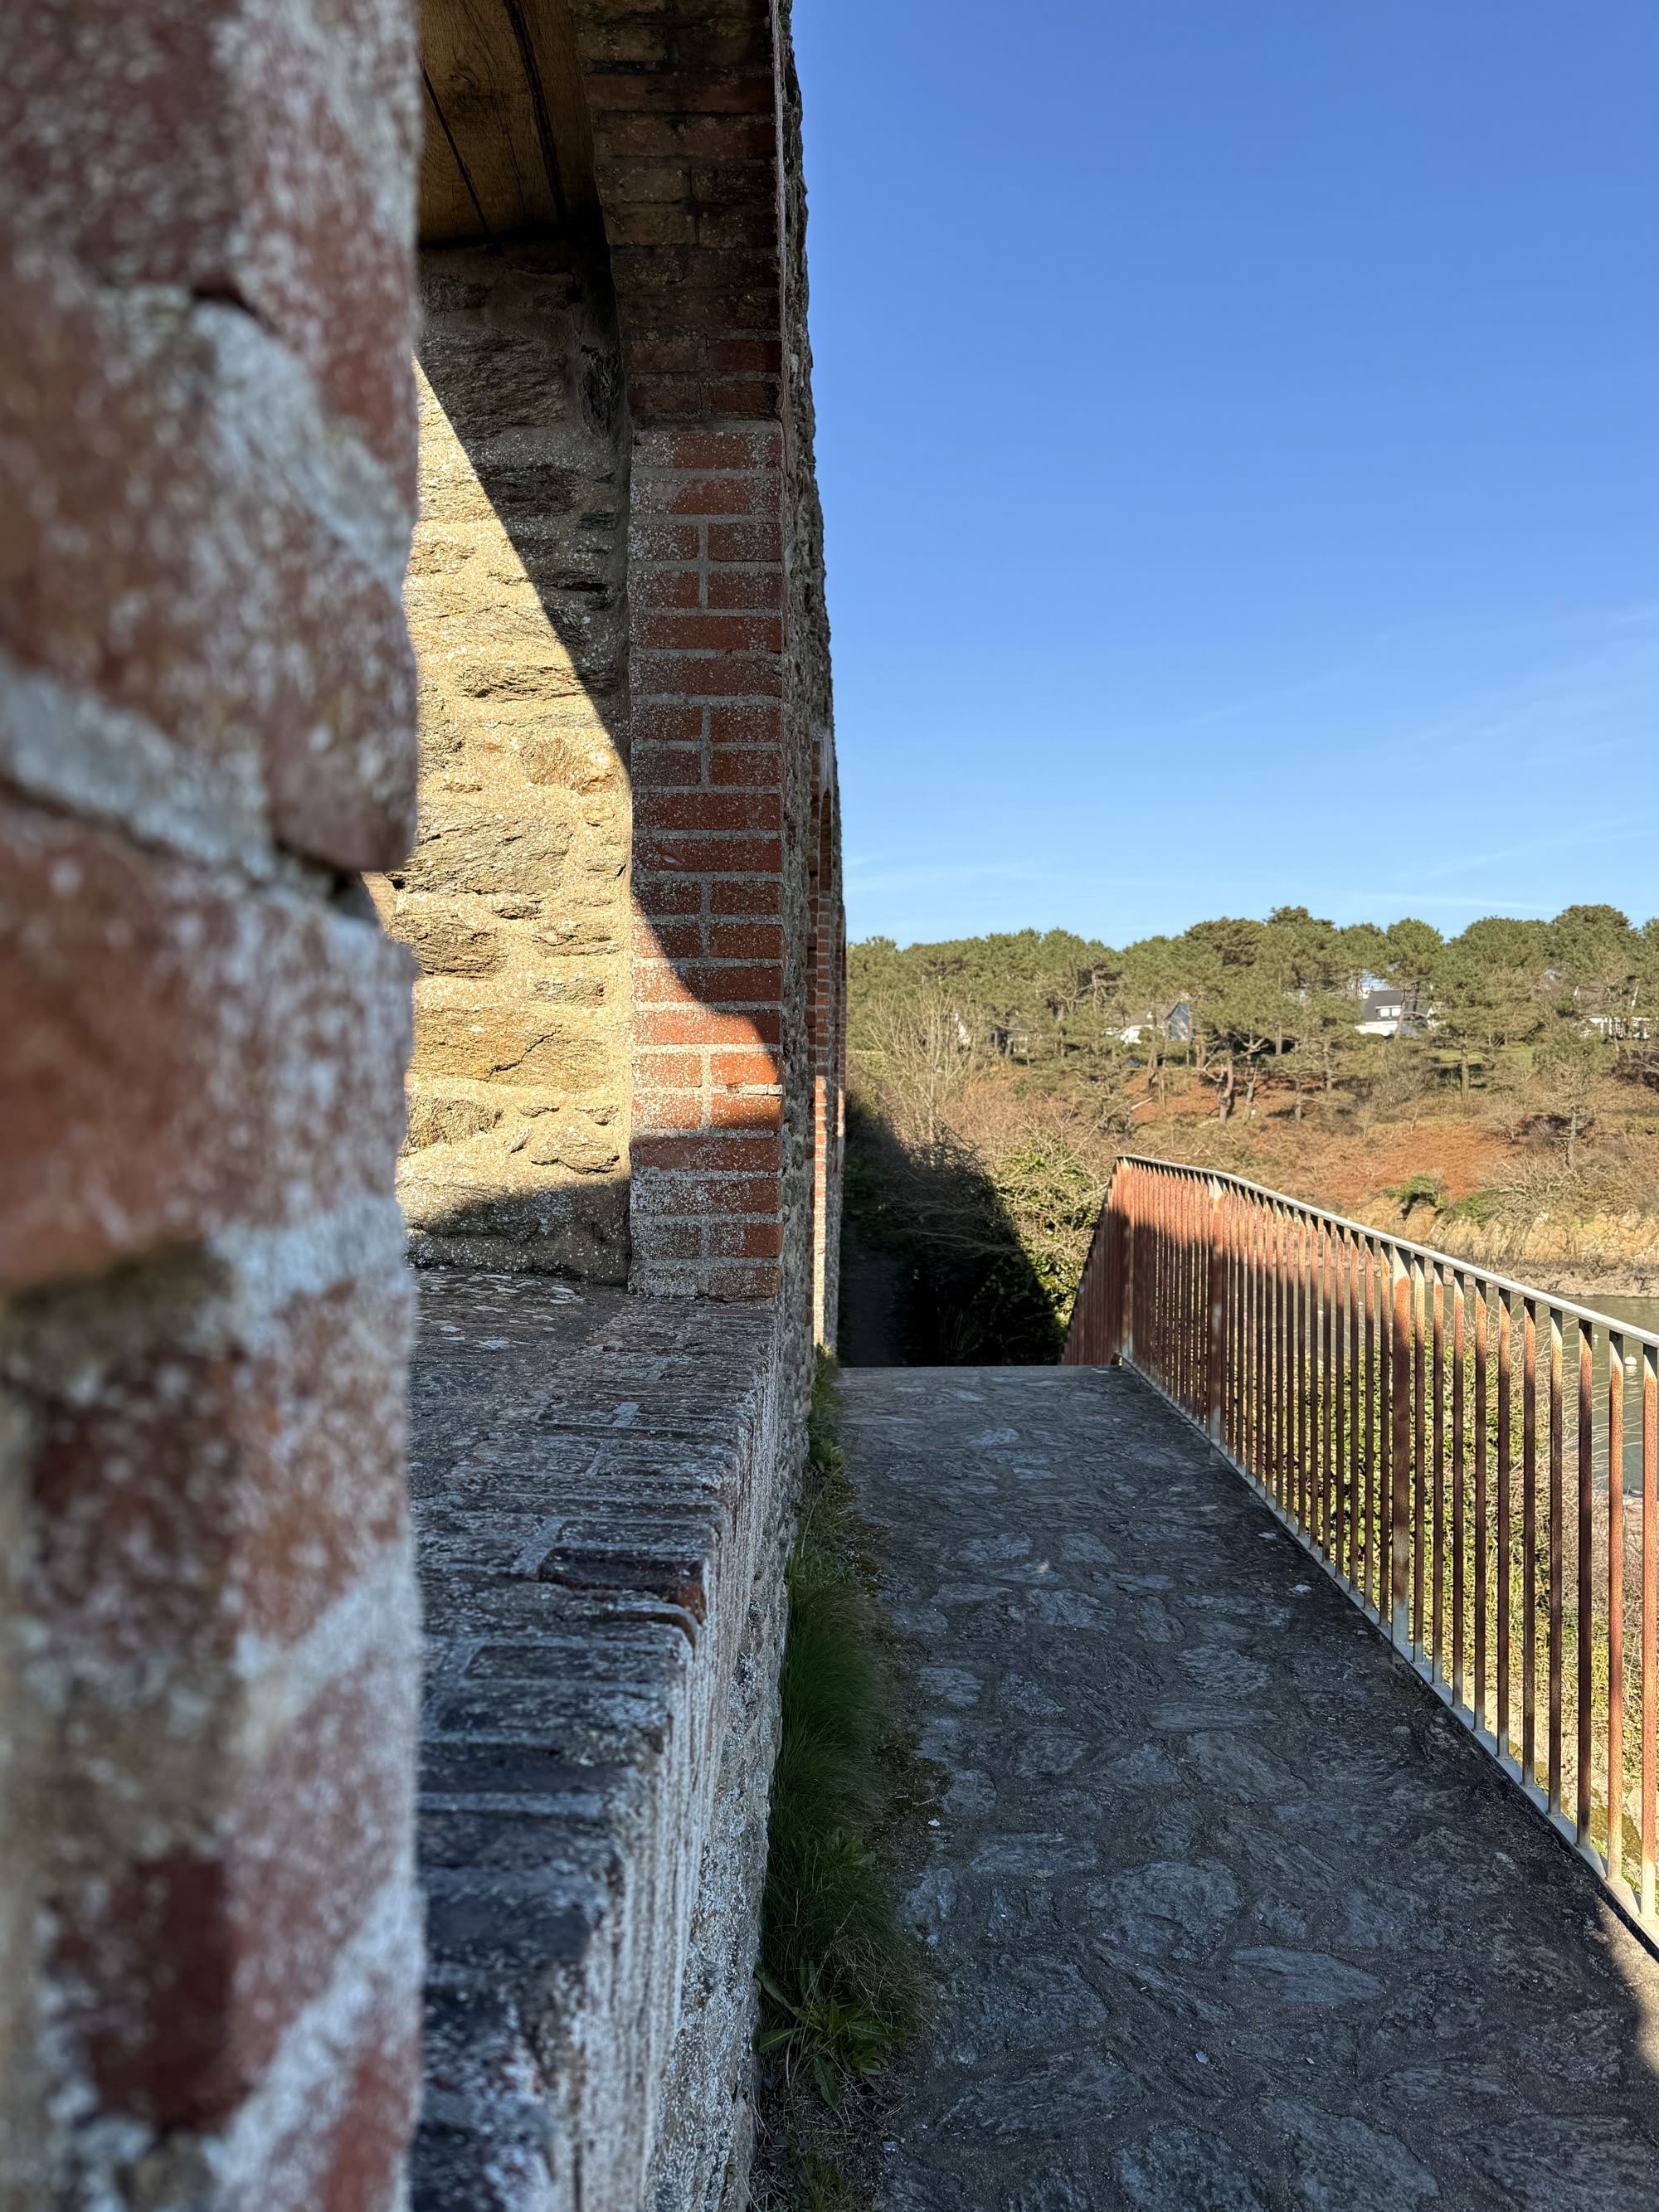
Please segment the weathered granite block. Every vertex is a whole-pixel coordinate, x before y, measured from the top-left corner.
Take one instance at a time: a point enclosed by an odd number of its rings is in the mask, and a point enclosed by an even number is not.
[[[421,1842],[430,1943],[426,2100],[412,2176],[415,2212],[711,2212],[742,2203],[747,2160],[753,1979],[784,1614],[783,1573],[799,1430],[784,1400],[775,1322],[770,1310],[582,1291],[539,1276],[478,1276],[444,1271],[422,1277],[423,1328],[416,1364],[413,1466],[429,1643]]]

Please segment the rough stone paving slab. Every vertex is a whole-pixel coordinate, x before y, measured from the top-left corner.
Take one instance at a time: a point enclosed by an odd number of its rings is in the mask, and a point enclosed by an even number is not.
[[[1176,2212],[1398,2212],[1425,2204],[1581,2212],[1659,2203],[1659,1969],[1572,1859],[1222,1461],[1127,1370],[887,1369],[847,1374],[845,1439],[869,1514],[884,1533],[885,1580],[918,1668],[922,1748],[949,1778],[930,1857],[911,1871],[907,1912],[937,1949],[942,1979],[937,2030],[908,2064],[878,2204],[889,2212],[1072,2212],[1119,2205]]]
[[[752,2003],[751,1964],[773,1744],[786,1527],[774,1324],[767,1310],[575,1288],[545,1278],[433,1272],[421,1277],[422,1320],[413,1374],[411,1465],[429,1651],[420,1838],[429,1946],[426,2099],[414,2166],[415,2212],[702,2212],[740,2183]]]

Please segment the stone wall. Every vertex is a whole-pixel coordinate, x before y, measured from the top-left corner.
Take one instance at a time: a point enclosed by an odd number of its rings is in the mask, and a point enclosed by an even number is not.
[[[414,2101],[419,1943],[411,1847],[415,1610],[404,1500],[402,1389],[410,1315],[392,1187],[409,1036],[409,961],[380,934],[355,874],[399,861],[414,826],[413,674],[398,599],[414,498],[412,245],[418,80],[411,28],[396,0],[325,15],[280,0],[71,0],[0,12],[0,2200],[9,2211],[392,2212]]]
[[[420,968],[409,1135],[400,1188],[418,1261],[562,1269],[605,1282],[626,1279],[628,1253],[629,805],[624,573],[629,469],[621,374],[603,253],[533,242],[485,250],[429,249],[422,256],[425,316],[421,352],[421,508],[405,599],[421,671],[422,775],[420,833],[405,867],[379,889],[390,931],[410,946]]]
[[[796,1444],[771,1309],[630,1297],[516,1277],[441,1272],[424,1279],[413,1454],[431,1659],[421,1848],[429,1899],[428,2094],[413,2177],[416,2212],[572,2212],[586,2205],[702,2212],[740,2203],[748,2111],[755,1958]]]

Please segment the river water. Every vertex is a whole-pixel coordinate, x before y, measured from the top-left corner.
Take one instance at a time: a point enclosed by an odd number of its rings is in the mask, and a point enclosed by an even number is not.
[[[1640,1366],[1640,1348],[1626,1344],[1625,1360],[1623,1486],[1627,1492],[1639,1492],[1642,1488]],[[1576,1300],[1590,1310],[1607,1315],[1613,1325],[1622,1322],[1659,1333],[1659,1297],[1607,1295]],[[1596,1412],[1595,1458],[1598,1487],[1604,1484],[1607,1472],[1607,1439],[1604,1428],[1610,1346],[1607,1336],[1599,1328],[1592,1331],[1592,1359]],[[1565,1424],[1569,1442],[1569,1468],[1576,1453],[1577,1349],[1575,1328],[1565,1332],[1567,1353]]]
[[[1577,1302],[1596,1312],[1605,1314],[1616,1322],[1622,1322],[1655,1332],[1659,1332],[1659,1297],[1605,1295],[1583,1297]]]

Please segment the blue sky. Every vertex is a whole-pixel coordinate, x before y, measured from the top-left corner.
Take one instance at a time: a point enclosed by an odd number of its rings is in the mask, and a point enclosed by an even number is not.
[[[852,933],[917,939],[1057,924],[1120,942],[1212,915],[1299,902],[1343,921],[1414,912],[1449,930],[1488,910],[1551,914],[1570,901],[1612,899],[1639,919],[1658,908],[1659,312],[1652,244],[1659,228],[1659,7],[1639,0],[796,0],[806,113],[813,329]]]

